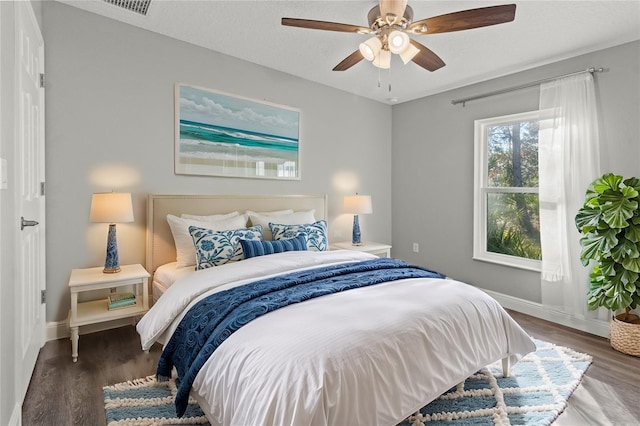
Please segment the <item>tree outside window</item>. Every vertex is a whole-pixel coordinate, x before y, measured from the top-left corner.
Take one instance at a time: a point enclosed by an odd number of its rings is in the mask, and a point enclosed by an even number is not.
[[[475,121],[475,152],[476,162],[475,166],[474,247],[474,258],[529,269],[539,270],[541,255],[539,218],[538,179],[538,142],[539,120],[538,111]]]

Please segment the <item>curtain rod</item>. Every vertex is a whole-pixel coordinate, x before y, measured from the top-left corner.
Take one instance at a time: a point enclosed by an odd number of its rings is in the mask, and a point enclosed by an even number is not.
[[[603,72],[604,68],[600,67],[598,68],[592,67],[585,70],[575,72],[555,77],[548,78],[529,83],[500,90],[490,92],[470,97],[459,99],[452,100],[451,103],[455,105],[462,103],[464,108],[466,102],[483,98],[497,95],[526,88],[531,87],[547,82],[562,78],[581,74],[586,73],[590,73]]]

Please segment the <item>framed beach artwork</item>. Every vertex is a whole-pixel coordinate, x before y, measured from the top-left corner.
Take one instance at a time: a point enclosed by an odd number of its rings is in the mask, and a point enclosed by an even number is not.
[[[211,90],[182,84],[176,84],[175,91],[176,112],[175,135],[175,174],[295,180],[300,180],[299,137],[299,126],[300,114],[298,110],[280,105],[248,99]]]

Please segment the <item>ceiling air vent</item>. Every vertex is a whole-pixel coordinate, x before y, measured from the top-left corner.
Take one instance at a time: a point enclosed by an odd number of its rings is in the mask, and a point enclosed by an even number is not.
[[[148,9],[151,0],[102,0],[105,2],[128,10],[142,15],[146,16]]]

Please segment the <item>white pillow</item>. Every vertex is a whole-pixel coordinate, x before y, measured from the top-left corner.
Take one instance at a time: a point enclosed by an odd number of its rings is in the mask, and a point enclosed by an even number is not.
[[[248,212],[252,225],[261,225],[263,230],[263,240],[272,240],[272,234],[268,223],[274,223],[287,225],[310,224],[315,222],[315,209],[305,211],[301,211],[283,214],[265,214],[254,212]]]
[[[189,219],[193,219],[207,222],[216,221],[232,218],[240,215],[238,211],[234,211],[226,214],[202,215],[181,214],[181,218]]]
[[[177,267],[181,267],[192,266],[196,264],[196,253],[193,240],[189,232],[189,226],[192,226],[219,231],[238,229],[246,227],[246,219],[244,215],[237,216],[212,222],[206,222],[193,219],[187,219],[168,214],[167,219],[173,235],[176,249],[176,255]]]
[[[272,211],[257,212],[248,210],[244,213],[247,218],[260,215],[265,216],[276,216],[289,214],[295,212],[291,209],[286,209],[282,210]],[[265,228],[264,224],[265,223],[261,224],[262,228],[263,239],[266,239],[265,235],[271,236],[271,232],[267,225]],[[255,225],[256,223],[251,222],[251,225]]]

